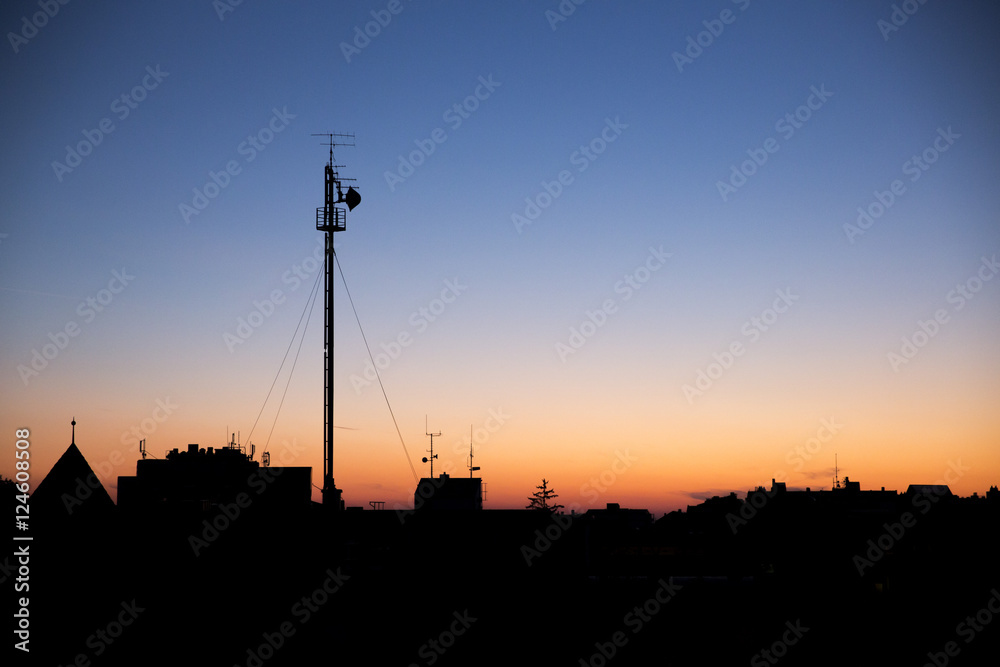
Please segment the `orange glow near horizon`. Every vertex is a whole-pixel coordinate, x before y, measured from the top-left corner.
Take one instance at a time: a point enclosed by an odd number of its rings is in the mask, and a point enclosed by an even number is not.
[[[10,60],[7,97],[0,241],[0,475],[15,476],[14,429],[30,428],[32,482],[37,485],[70,443],[70,419],[77,418],[76,442],[114,499],[119,475],[134,475],[140,437],[153,457],[189,445],[224,447],[233,433],[278,464],[311,467],[314,500],[323,481],[324,375],[328,360],[335,376],[335,482],[349,506],[412,507],[418,477],[427,476],[425,426],[441,432],[434,471],[465,477],[471,426],[488,508],[523,508],[544,477],[567,508],[599,508],[612,503],[663,513],[783,479],[790,488],[831,488],[835,466],[866,490],[945,481],[962,497],[1000,485],[1000,188],[1000,106],[993,67],[1000,49],[988,3],[931,3],[896,33],[883,35],[872,3],[769,3],[738,0],[740,20],[687,64],[675,57],[715,19],[700,3],[591,3],[558,28],[526,3],[415,3],[360,55],[329,48],[373,20],[361,3],[254,3],[220,25],[202,2],[189,14],[165,3],[136,3],[130,12],[66,11]],[[326,244],[321,216],[330,159],[343,183],[363,196],[336,235],[331,350],[324,339]],[[124,91],[145,91],[123,118],[117,111]],[[163,85],[148,89],[143,68],[163,66]],[[376,367],[406,447],[405,453],[374,371]],[[278,48],[251,48],[261,33]]]
[[[713,495],[742,494],[754,487],[784,480],[790,488],[826,489],[832,485],[835,454],[839,460],[840,477],[860,481],[863,489],[905,490],[910,483],[947,483],[956,495],[984,494],[996,481],[1000,455],[990,439],[991,425],[964,419],[961,406],[950,406],[957,414],[950,420],[936,413],[890,429],[873,417],[860,415],[852,421],[833,414],[768,421],[753,410],[726,410],[725,416],[695,415],[650,418],[645,426],[637,414],[613,423],[603,420],[596,426],[580,420],[560,429],[558,413],[547,419],[506,407],[483,411],[473,428],[476,462],[486,485],[486,509],[523,508],[542,478],[547,478],[567,510],[597,508],[614,501],[624,507],[647,508],[657,515],[696,504]],[[335,437],[335,479],[348,505],[368,507],[368,501],[385,501],[387,508],[412,507],[416,483],[387,413],[381,417],[360,410]],[[117,499],[117,476],[134,474],[138,451],[131,427],[138,427],[152,456],[161,457],[169,450],[193,442],[203,446],[223,446],[229,440],[217,425],[208,424],[204,405],[189,416],[191,408],[178,405],[174,413],[159,423],[151,416],[126,425],[94,422],[99,409],[71,415],[77,418],[76,443],[111,495]],[[322,470],[322,438],[315,427],[304,429],[286,425],[307,422],[304,407],[281,418],[268,447],[273,465],[311,466],[314,500],[318,501]],[[37,484],[69,444],[70,425],[42,414],[28,415],[17,425],[31,428],[33,485]],[[435,440],[435,472],[466,477],[470,429],[430,417],[431,427],[445,432]],[[423,416],[403,413],[400,418],[407,449],[419,477],[428,476],[429,466],[419,462],[429,444],[423,433]],[[259,461],[269,425],[253,436]],[[10,460],[0,465],[3,475],[14,477]],[[153,400],[146,414],[161,416]]]

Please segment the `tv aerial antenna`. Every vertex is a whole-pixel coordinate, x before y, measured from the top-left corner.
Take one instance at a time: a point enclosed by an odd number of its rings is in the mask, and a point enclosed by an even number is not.
[[[469,455],[468,466],[470,473],[470,478],[473,478],[473,471],[478,471],[482,468],[473,465],[474,454],[473,447],[474,440],[473,439],[473,428],[470,424],[470,451]]]
[[[430,449],[428,451],[430,455],[429,457],[422,457],[422,463],[430,463],[430,476],[433,480],[433,460],[439,457],[433,453],[433,438],[442,436],[441,432],[433,433],[429,432],[427,426],[427,417],[425,414],[425,435],[430,437]]]

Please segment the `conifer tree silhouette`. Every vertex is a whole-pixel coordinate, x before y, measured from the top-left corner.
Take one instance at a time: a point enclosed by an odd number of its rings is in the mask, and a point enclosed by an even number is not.
[[[530,504],[525,508],[546,512],[551,514],[564,507],[560,504],[550,504],[551,501],[559,496],[553,490],[549,488],[547,480],[543,478],[541,485],[536,487],[538,490],[529,497]]]

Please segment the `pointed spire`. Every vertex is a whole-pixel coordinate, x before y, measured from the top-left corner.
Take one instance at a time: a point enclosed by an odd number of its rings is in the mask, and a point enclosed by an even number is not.
[[[71,445],[75,445],[75,424],[76,426],[75,415],[71,423],[72,427]]]

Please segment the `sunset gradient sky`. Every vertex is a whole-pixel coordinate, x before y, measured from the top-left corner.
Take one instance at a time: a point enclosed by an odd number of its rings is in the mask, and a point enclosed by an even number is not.
[[[0,129],[0,358],[0,473],[12,478],[14,429],[30,427],[35,484],[66,449],[75,415],[77,444],[115,497],[117,476],[134,474],[138,433],[155,456],[190,443],[221,447],[235,430],[283,464],[313,466],[313,483],[322,483],[323,389],[322,302],[317,302],[277,421],[288,366],[253,428],[319,272],[315,212],[323,197],[324,131],[355,133],[357,146],[337,148],[336,160],[364,198],[337,239],[338,256],[406,446],[401,446],[341,282],[336,297],[336,481],[349,505],[412,505],[415,471],[425,477],[425,414],[435,438],[436,470],[464,476],[471,429],[490,508],[521,507],[544,476],[566,506],[599,507],[611,501],[660,513],[783,478],[792,487],[830,488],[835,462],[865,489],[944,481],[963,496],[1000,484],[1000,224],[1000,80],[997,5],[989,2],[568,2],[444,2],[385,0],[351,3],[68,3],[49,18],[37,2],[18,0],[0,8],[5,121]]]

